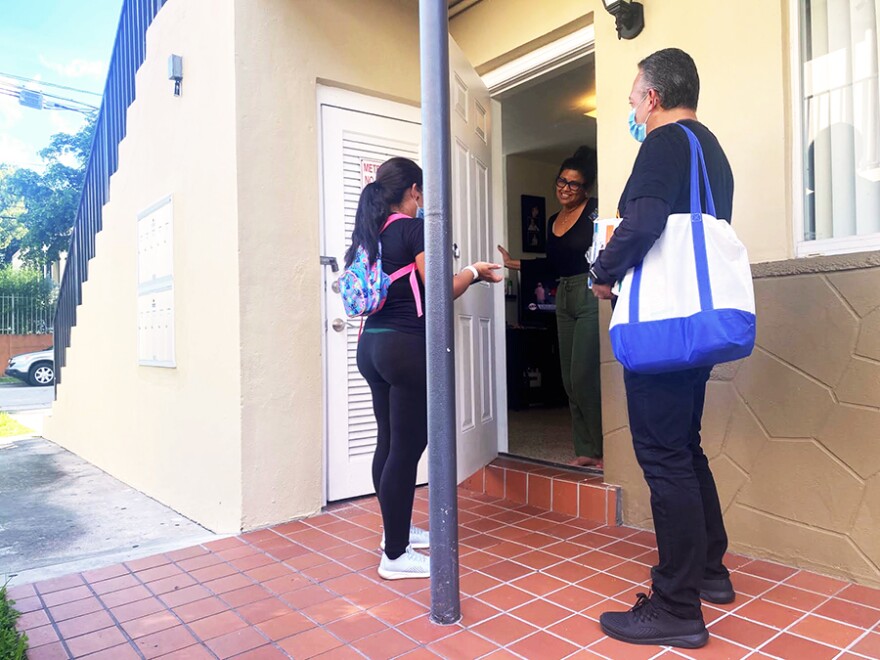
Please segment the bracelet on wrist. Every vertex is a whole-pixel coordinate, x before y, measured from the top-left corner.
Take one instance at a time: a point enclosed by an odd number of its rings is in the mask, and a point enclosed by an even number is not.
[[[465,271],[469,271],[472,273],[474,282],[478,281],[480,279],[479,274],[479,273],[476,268],[472,265],[468,265],[463,269],[463,273]]]

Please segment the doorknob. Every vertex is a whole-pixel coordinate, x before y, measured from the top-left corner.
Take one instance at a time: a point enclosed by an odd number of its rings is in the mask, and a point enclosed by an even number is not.
[[[331,326],[335,332],[343,332],[347,325],[345,321],[341,319],[337,318],[332,321]]]
[[[453,243],[453,257],[456,259],[460,259],[461,254],[460,249],[457,243]]]
[[[338,280],[334,280],[331,285],[331,290],[335,293],[339,294],[340,292],[340,288]]]

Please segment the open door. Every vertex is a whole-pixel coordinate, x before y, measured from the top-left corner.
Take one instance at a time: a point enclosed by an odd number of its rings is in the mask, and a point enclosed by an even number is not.
[[[492,261],[494,249],[492,206],[490,98],[487,88],[455,42],[450,38],[452,156],[453,266],[456,271],[475,261]],[[496,298],[502,295],[502,287],[481,283],[475,285],[455,303],[456,377],[457,401],[457,471],[459,483],[494,459],[498,452],[498,406],[496,381],[498,352],[496,347],[497,323],[504,320],[496,317]]]

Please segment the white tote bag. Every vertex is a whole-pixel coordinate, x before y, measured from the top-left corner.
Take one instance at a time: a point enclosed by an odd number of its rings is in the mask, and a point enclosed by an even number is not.
[[[692,131],[681,124],[677,124],[687,133],[691,151],[691,214],[670,214],[665,229],[640,264],[626,273],[610,324],[611,343],[615,356],[627,370],[639,373],[657,373],[709,366],[746,357],[752,352],[755,340],[755,308],[753,284],[747,251],[728,222],[715,217],[715,211],[701,145]],[[704,180],[708,213],[701,212],[699,172]]]

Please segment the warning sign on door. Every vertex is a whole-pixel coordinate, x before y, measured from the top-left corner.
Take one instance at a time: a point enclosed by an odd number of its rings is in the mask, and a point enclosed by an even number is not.
[[[375,180],[377,171],[382,162],[382,161],[366,159],[361,159],[361,171],[362,189]]]

